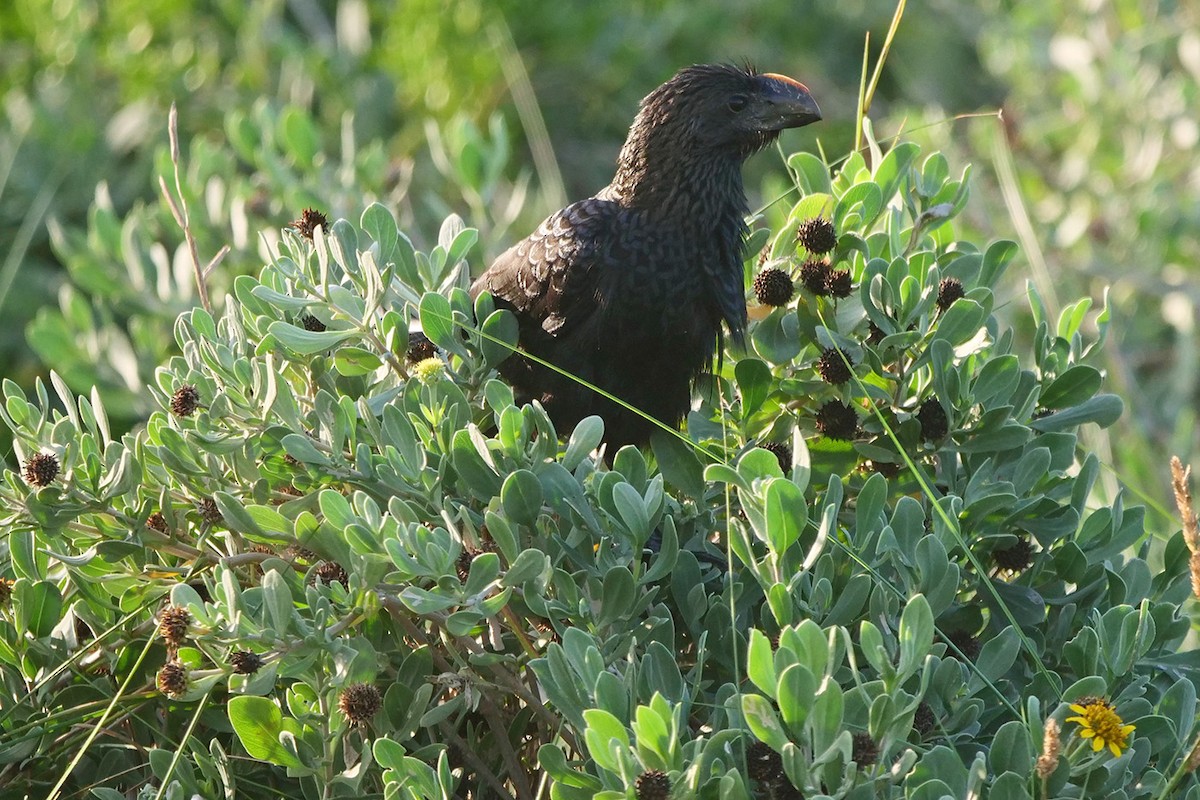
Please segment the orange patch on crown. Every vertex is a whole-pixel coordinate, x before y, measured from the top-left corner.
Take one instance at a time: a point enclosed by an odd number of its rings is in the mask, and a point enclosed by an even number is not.
[[[789,85],[797,87],[806,93],[810,93],[808,87],[796,80],[787,76],[777,73],[763,73],[762,77],[773,79]]]

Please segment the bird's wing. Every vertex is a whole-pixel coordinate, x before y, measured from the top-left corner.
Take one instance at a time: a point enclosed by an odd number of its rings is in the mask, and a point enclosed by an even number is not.
[[[602,260],[619,208],[613,201],[591,198],[568,206],[546,219],[534,233],[502,254],[471,287],[472,298],[485,289],[495,297],[511,306],[521,320],[522,330],[556,337],[577,325],[597,308],[602,270],[597,268]]]

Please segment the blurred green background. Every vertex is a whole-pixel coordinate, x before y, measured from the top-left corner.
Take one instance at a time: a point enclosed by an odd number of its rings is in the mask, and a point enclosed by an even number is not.
[[[209,279],[218,307],[235,276],[257,270],[278,231],[308,205],[353,218],[372,200],[385,201],[420,245],[434,241],[441,218],[455,212],[482,231],[477,270],[554,208],[603,186],[639,99],[683,64],[743,60],[804,80],[819,99],[827,121],[782,139],[783,149],[818,148],[832,162],[851,150],[865,34],[875,63],[895,7],[879,0],[837,2],[549,2],[285,0],[11,0],[0,9],[0,320],[0,373],[25,387],[54,368],[81,394],[96,385],[115,421],[134,426],[149,410],[145,386],[170,347],[174,315],[197,302],[187,250],[157,187],[160,175],[175,184],[167,146],[167,109],[177,102],[183,154],[181,185],[203,260],[231,246]],[[880,140],[899,135],[945,153],[957,168],[973,163],[973,200],[960,224],[982,236],[1018,239],[1023,249],[1002,314],[1029,330],[1024,281],[1031,280],[1050,309],[1086,294],[1101,305],[1107,287],[1115,321],[1100,366],[1128,405],[1122,424],[1088,442],[1117,476],[1161,509],[1168,496],[1167,457],[1195,453],[1198,359],[1195,334],[1200,232],[1200,4],[1145,0],[978,0],[909,2],[870,113]],[[755,158],[748,171],[753,204],[776,198],[790,183],[777,153]]]

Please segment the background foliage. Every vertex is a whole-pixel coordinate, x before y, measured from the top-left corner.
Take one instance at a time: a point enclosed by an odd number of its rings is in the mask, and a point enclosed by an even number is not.
[[[278,230],[309,204],[363,224],[362,209],[380,200],[422,252],[436,248],[446,215],[456,212],[480,233],[468,261],[477,270],[560,202],[602,186],[638,98],[685,62],[745,58],[807,81],[829,117],[819,130],[787,135],[783,151],[820,149],[831,159],[850,150],[864,30],[871,30],[872,63],[893,10],[875,3],[822,4],[801,13],[784,3],[633,3],[616,6],[526,3],[406,2],[403,14],[364,1],[135,4],[18,0],[0,11],[0,72],[6,124],[0,132],[0,309],[9,323],[0,336],[0,371],[36,397],[34,378],[55,369],[64,386],[37,404],[66,414],[76,393],[102,399],[114,443],[161,407],[159,368],[184,352],[175,319],[197,303],[187,247],[156,186],[159,175],[176,188],[165,136],[166,108],[178,101],[184,150],[179,185],[203,259],[230,248],[208,281],[219,304],[284,246]],[[1074,297],[1091,296],[1118,334],[1087,360],[1132,409],[1115,423],[1116,437],[1085,426],[1082,477],[1100,508],[1116,509],[1111,530],[1134,531],[1121,484],[1150,506],[1153,533],[1138,556],[1153,567],[1158,601],[1176,603],[1178,558],[1161,546],[1177,523],[1166,510],[1165,452],[1194,453],[1197,358],[1194,343],[1196,200],[1196,94],[1200,79],[1200,27],[1193,6],[1117,0],[1050,5],[1027,2],[932,3],[911,8],[896,37],[872,112],[876,130],[947,154],[947,165],[973,164],[973,197],[955,220],[955,237],[981,249],[995,238],[1016,238],[1022,245],[1011,266],[972,286],[994,293],[983,307],[993,335],[1012,325],[1011,355],[1038,354],[1022,367],[1050,379],[1100,333]],[[808,398],[815,379],[787,373],[778,343],[759,339],[757,354],[773,376],[748,366],[724,388],[727,405],[764,392],[775,398],[758,412],[734,415],[739,442],[811,434],[812,404],[791,408],[777,392]],[[784,237],[795,218],[793,185],[821,194],[811,171],[764,156],[752,163],[748,180],[765,208],[762,225]],[[902,447],[880,440],[885,452],[820,445],[812,451],[817,480],[802,482],[814,521],[826,477],[866,458],[886,463],[917,443],[905,401],[927,400],[928,384],[897,400]],[[136,648],[152,641],[149,599],[125,608],[141,626],[114,646],[118,670],[146,687],[146,671],[128,673]],[[65,446],[69,430],[54,423],[11,450],[10,467],[37,445]],[[174,580],[135,560],[122,562],[149,598]],[[159,506],[185,508],[216,486],[203,481],[158,498]],[[1102,548],[1085,563],[1137,586],[1121,559]],[[841,323],[798,316],[806,346]],[[976,424],[952,413],[979,396],[969,391],[945,402],[955,425]],[[121,512],[138,538],[148,498]],[[8,577],[46,578],[36,558],[20,571],[12,555]],[[57,678],[64,654],[57,651],[37,662]],[[244,465],[211,466],[212,475],[247,477]],[[859,181],[861,166],[850,163],[837,196]],[[934,289],[930,275],[913,268],[924,298]],[[50,613],[42,620],[49,642],[62,640]],[[973,548],[945,542],[951,562]],[[74,597],[68,590],[58,611],[67,621]],[[409,282],[411,291],[445,288],[423,280]],[[89,553],[87,536],[63,552]],[[112,538],[111,523],[98,524],[99,541]],[[1191,724],[1181,717],[1172,723],[1181,738]],[[988,378],[1005,385],[1012,366]],[[1070,547],[1038,538],[1042,550]]]

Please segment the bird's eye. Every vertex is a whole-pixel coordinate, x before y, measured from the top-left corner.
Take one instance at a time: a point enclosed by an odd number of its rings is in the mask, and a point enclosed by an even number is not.
[[[746,106],[748,101],[745,95],[738,94],[731,97],[728,102],[727,105],[730,111],[736,113],[741,112]]]

